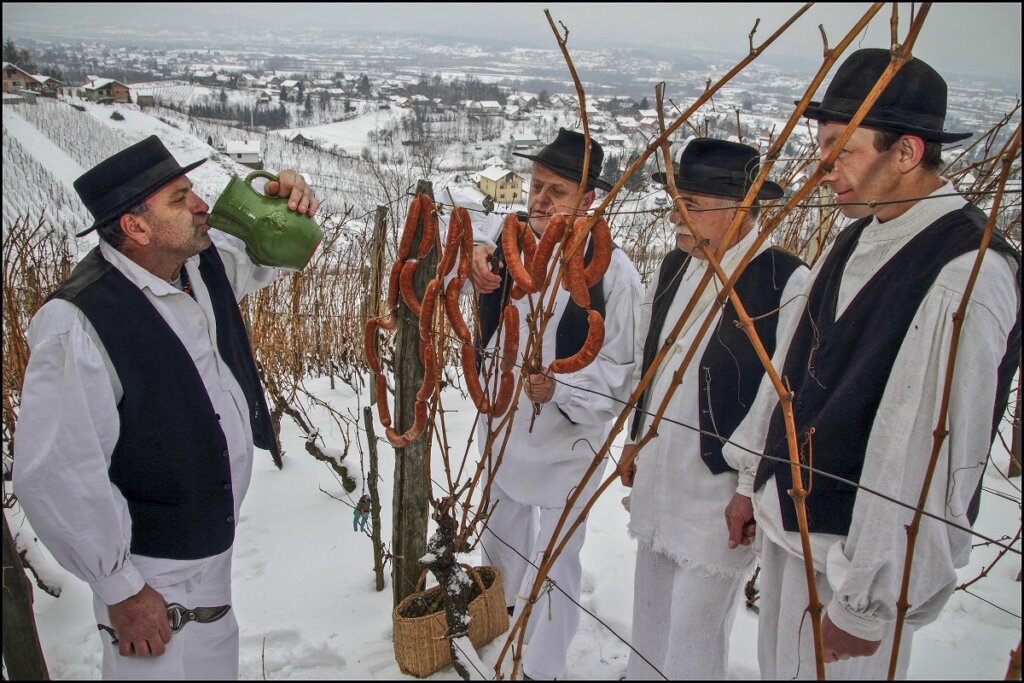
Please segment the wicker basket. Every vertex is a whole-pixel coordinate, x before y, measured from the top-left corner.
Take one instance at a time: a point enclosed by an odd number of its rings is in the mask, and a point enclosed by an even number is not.
[[[396,606],[393,612],[393,639],[396,659],[402,672],[421,678],[429,676],[452,662],[447,635],[447,626],[444,612],[440,605],[440,587],[436,586],[424,591],[426,569],[421,574],[416,593],[409,595]],[[470,621],[468,634],[473,646],[479,649],[507,630],[509,622],[500,571],[492,566],[473,567],[463,564],[464,568],[476,583],[479,593],[469,604]],[[409,616],[426,612],[421,616]]]

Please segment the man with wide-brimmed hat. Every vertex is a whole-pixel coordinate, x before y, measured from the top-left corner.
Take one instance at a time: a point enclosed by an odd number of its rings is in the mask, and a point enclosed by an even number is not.
[[[737,474],[721,457],[722,443],[746,414],[765,372],[730,303],[722,308],[716,300],[720,288],[713,281],[704,290],[640,400],[622,458],[637,457],[619,470],[624,485],[631,487],[629,531],[638,540],[630,659],[625,676],[630,679],[710,680],[727,678],[729,637],[744,583],[753,567],[752,524],[747,525],[733,552],[721,511],[736,496]],[[745,207],[743,202],[760,171],[759,154],[755,148],[735,142],[703,138],[690,141],[681,151],[673,173],[675,185],[698,234],[693,233],[677,209],[669,213],[677,246],[666,255],[648,288],[641,310],[643,345],[637,348],[637,380],[650,366],[693,297],[709,266],[697,243],[698,238],[719,260],[725,273],[731,276],[755,243],[760,202],[781,199],[784,190],[767,179]],[[773,352],[778,321],[798,308],[790,302],[803,286],[809,271],[799,258],[767,244],[760,246],[734,286],[768,353]],[[656,437],[638,450],[637,443],[671,392]],[[689,350],[697,348],[677,387],[673,375]],[[713,328],[698,339],[701,324],[713,308],[719,312]],[[744,211],[735,234],[726,242],[728,230],[740,211]],[[664,173],[654,173],[653,180],[662,184],[669,182]]]
[[[921,59],[905,62],[822,178],[844,215],[858,219],[841,232],[812,270],[801,315],[790,329],[780,329],[775,365],[795,394],[794,415],[798,444],[816,470],[841,477],[845,482],[820,474],[804,475],[817,592],[825,607],[822,628],[827,678],[881,678],[887,675],[910,520],[923,485],[939,418],[955,318],[977,256],[987,215],[963,198],[941,174],[941,146],[970,136],[945,130],[946,82]],[[925,511],[960,527],[968,527],[976,516],[979,484],[994,434],[1004,410],[1020,347],[1019,254],[996,233],[978,273],[960,336],[944,438]],[[740,471],[740,489],[751,496],[762,544],[759,655],[762,676],[771,679],[814,676],[812,633],[804,617],[807,595],[803,555],[794,506],[787,492],[792,485],[782,408],[773,387],[764,382],[754,406],[724,452],[728,462]],[[972,546],[969,533],[927,518],[918,533],[897,675],[906,676],[913,630],[936,619],[951,593]],[[815,121],[821,157],[832,154],[839,138],[891,60],[887,49],[861,49],[849,56],[836,72],[821,102],[812,102],[804,114]]]
[[[544,551],[563,512],[568,496],[581,480],[629,394],[641,284],[638,273],[621,249],[615,248],[603,278],[590,289],[591,308],[604,316],[605,338],[596,359],[580,371],[559,375],[557,382],[546,370],[555,359],[573,355],[585,342],[589,328],[586,311],[575,304],[565,289],[557,288],[552,318],[545,327],[539,369],[527,375],[502,459],[493,476],[489,497],[496,505],[482,539],[484,559],[501,569],[507,606],[524,608],[523,597],[529,595]],[[534,679],[564,678],[567,651],[579,625],[582,569],[579,556],[585,537],[585,523],[575,532],[547,576],[557,585],[533,609],[527,632],[528,644],[523,659],[523,673]],[[555,140],[534,154],[518,155],[533,161],[528,204],[530,227],[541,236],[553,215],[571,213],[582,185],[585,191],[580,211],[586,211],[595,199],[595,189],[611,189],[600,177],[603,155],[600,144],[592,141],[589,167],[584,174],[585,135],[562,128]],[[480,348],[496,352],[500,341],[496,332],[500,310],[510,301],[519,309],[520,326],[518,362],[523,362],[528,336],[524,330],[531,315],[532,295],[510,300],[510,279],[503,267],[491,273],[487,258],[495,244],[477,246],[471,278],[479,294]],[[602,478],[597,471],[578,500],[582,506]],[[487,444],[487,420],[480,420],[479,444]],[[501,450],[500,438],[492,449],[493,456]],[[543,406],[534,421],[534,403]],[[590,246],[584,259],[589,262]]]
[[[231,608],[231,552],[240,506],[249,483],[255,445],[269,450],[280,467],[280,455],[237,301],[275,279],[278,270],[252,264],[241,241],[208,227],[208,205],[195,194],[187,174],[206,160],[181,166],[156,135],[148,137],[105,160],[75,180],[75,189],[96,221],[79,236],[96,231],[101,239],[34,316],[27,337],[31,348],[16,431],[14,489],[37,535],[63,567],[90,584],[103,645],[103,678],[131,679],[238,678],[238,626]],[[268,195],[287,198],[290,209],[313,215],[319,205],[302,176],[288,169],[264,189]]]

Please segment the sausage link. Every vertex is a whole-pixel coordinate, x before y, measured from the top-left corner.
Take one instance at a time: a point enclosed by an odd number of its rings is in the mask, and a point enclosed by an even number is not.
[[[421,386],[416,395],[416,402],[425,402],[429,401],[434,392],[436,384],[437,374],[436,360],[433,349],[430,345],[425,345],[421,350],[421,358],[424,369],[424,374]]]
[[[509,408],[515,384],[515,379],[512,372],[503,370],[501,373],[499,391],[492,409],[489,414],[493,417],[500,417],[505,414]]]
[[[519,313],[516,306],[509,304],[504,308],[504,320],[505,342],[502,350],[501,369],[503,372],[510,371],[515,367],[515,361],[518,354],[519,338]]]
[[[588,365],[595,359],[603,344],[605,331],[603,319],[597,311],[590,309],[588,313],[589,330],[587,338],[582,348],[574,355],[564,359],[555,360],[550,366],[551,372],[561,374],[579,371]]]
[[[530,264],[532,281],[538,285],[534,291],[538,291],[545,281],[550,259],[556,244],[561,242],[568,224],[568,217],[564,214],[554,214],[549,220],[538,245],[533,259]]]
[[[400,288],[400,278],[404,262],[401,260],[396,260],[392,266],[389,277],[389,282],[387,298],[386,302],[388,314],[393,314],[397,307]]]
[[[402,298],[413,314],[418,317],[420,316],[421,303],[417,300],[413,283],[413,278],[418,262],[416,259],[410,259],[404,263],[401,271],[400,280],[400,289]]]
[[[585,277],[586,287],[591,287],[601,279],[607,270],[610,262],[613,246],[610,229],[606,220],[602,216],[590,231],[594,246],[591,260],[585,269]]]
[[[421,211],[421,204],[419,200],[419,196],[415,196],[411,202],[397,252],[397,260],[404,261],[409,257],[413,238],[415,234]]]
[[[407,446],[414,440],[419,437],[424,430],[426,425],[427,411],[427,405],[425,402],[417,401],[414,408],[414,422],[407,432],[400,434],[394,429],[389,426],[385,431],[385,435],[388,441],[396,448],[403,448]]]
[[[589,291],[585,282],[584,259],[583,249],[577,248],[563,268],[562,284],[569,292],[574,302],[582,308],[589,308],[591,303]]]
[[[434,312],[436,305],[438,291],[442,282],[441,278],[434,278],[427,284],[419,315],[419,332],[421,349],[424,344],[430,344],[433,340],[433,326]]]
[[[509,273],[513,280],[517,284],[527,293],[533,293],[537,291],[520,253],[520,238],[525,230],[530,231],[529,227],[519,221],[515,214],[510,213],[506,216],[502,231],[502,244],[504,260]]]
[[[472,344],[472,336],[467,324],[462,314],[459,302],[462,286],[462,279],[458,277],[451,279],[446,289],[445,296],[445,310],[448,319],[456,336],[465,344]]]
[[[437,270],[437,276],[442,277],[446,276],[451,270],[460,251],[462,242],[463,222],[458,212],[460,209],[455,209],[450,216],[445,244],[442,256],[438,263]]]
[[[420,194],[418,198],[421,205],[421,212],[423,229],[422,230],[416,258],[421,261],[434,245],[434,241],[438,230],[436,215],[433,202],[427,194]]]
[[[474,236],[470,214],[464,207],[458,207],[453,211],[453,215],[458,215],[461,219],[462,232],[461,255],[459,260],[458,275],[464,281],[468,276],[469,278],[474,249]]]
[[[383,374],[378,373],[375,380],[376,384],[376,399],[380,421],[385,428],[390,427],[392,423],[388,402],[388,397],[386,380]]]
[[[490,408],[482,386],[481,385],[476,365],[474,348],[472,344],[462,344],[461,357],[463,372],[467,390],[480,413],[487,414]]]

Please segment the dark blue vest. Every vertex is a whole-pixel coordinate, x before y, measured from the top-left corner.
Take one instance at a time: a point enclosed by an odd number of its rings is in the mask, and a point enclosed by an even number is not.
[[[699,416],[701,435],[700,456],[713,474],[732,471],[722,456],[722,446],[748,412],[764,374],[764,369],[747,335],[738,325],[738,317],[731,301],[727,305],[699,363]],[[754,324],[755,329],[769,356],[775,352],[778,314],[783,290],[794,271],[804,264],[800,259],[781,249],[770,247],[751,261],[735,284],[736,293]],[[657,353],[664,323],[690,259],[689,254],[674,248],[663,260],[654,299],[651,320],[644,346],[643,373],[647,372]],[[649,391],[645,391],[639,401],[631,427],[631,438],[638,439],[641,413],[648,408]]]
[[[854,482],[859,482],[872,425],[894,364],[910,324],[940,271],[953,259],[978,249],[987,216],[971,204],[940,218],[910,241],[868,281],[839,318],[835,317],[839,289],[845,268],[870,217],[855,223],[839,235],[811,289],[805,313],[792,340],[783,369],[783,376],[795,393],[794,413],[797,441],[803,452],[812,429],[813,467]],[[818,476],[806,501],[810,531],[847,535],[858,489],[828,477]],[[798,531],[795,509],[786,492],[793,486],[781,404],[772,416],[764,452],[783,461],[762,458],[754,480],[756,491],[772,476],[776,477],[784,529]],[[991,436],[1005,408],[1020,345],[1020,309],[1007,343],[1007,351],[999,370]],[[994,235],[989,249],[1019,257],[1000,235]],[[977,492],[968,517],[977,513]],[[906,457],[927,457],[927,453],[907,453]]]
[[[84,313],[94,327],[114,367],[124,392],[118,407],[120,431],[107,474],[126,499],[132,521],[131,552],[147,556],[186,560],[213,556],[229,548],[234,539],[234,504],[227,444],[206,389],[187,350],[138,287],[103,258],[97,247],[77,266],[69,279],[51,297],[70,301]],[[276,462],[281,462],[243,322],[219,254],[213,246],[200,255],[200,273],[210,295],[217,324],[218,350],[246,394],[256,444],[271,450]]]

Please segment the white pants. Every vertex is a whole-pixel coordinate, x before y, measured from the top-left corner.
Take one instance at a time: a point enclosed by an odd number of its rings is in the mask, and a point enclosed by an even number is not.
[[[218,621],[210,623],[189,623],[180,631],[172,636],[163,655],[156,657],[122,656],[106,631],[100,634],[103,645],[102,676],[107,680],[237,680],[239,671],[239,630],[233,609]],[[153,587],[168,603],[178,603],[187,608],[220,606],[231,604],[231,548],[214,559],[203,573],[176,584]],[[98,623],[110,626],[108,607],[94,595],[94,611]]]
[[[637,651],[631,651],[626,672],[626,679],[637,680],[667,679],[672,680],[713,680],[726,678],[730,635],[746,577],[741,573],[717,573],[698,566],[682,564],[640,542],[637,549],[631,643]]]
[[[507,606],[516,605],[516,618],[524,608],[544,553],[564,508],[530,506],[521,504],[509,498],[496,484],[492,484],[491,501],[500,501],[490,519],[481,544],[485,561],[501,570]],[[585,537],[586,525],[585,521],[576,531],[554,563],[547,577],[559,587],[541,593],[532,610],[524,642],[528,644],[522,659],[522,672],[534,679],[564,678],[567,652],[578,627],[580,618],[578,604],[580,598],[582,571],[580,556]],[[575,507],[569,518],[570,524],[580,509]],[[562,591],[572,598],[571,602]],[[524,557],[536,566],[531,566]]]
[[[806,574],[803,559],[792,555],[765,536],[762,548],[760,582],[758,655],[761,677],[766,680],[791,679],[812,679],[816,677],[816,669],[811,620],[805,613],[808,602]],[[878,680],[887,678],[895,625],[890,623],[886,628],[878,651],[870,657],[858,657],[825,665],[826,678],[842,680]],[[913,627],[904,625],[896,677],[906,679],[913,637]],[[824,573],[814,572],[819,601],[826,607],[832,597],[832,590]]]

